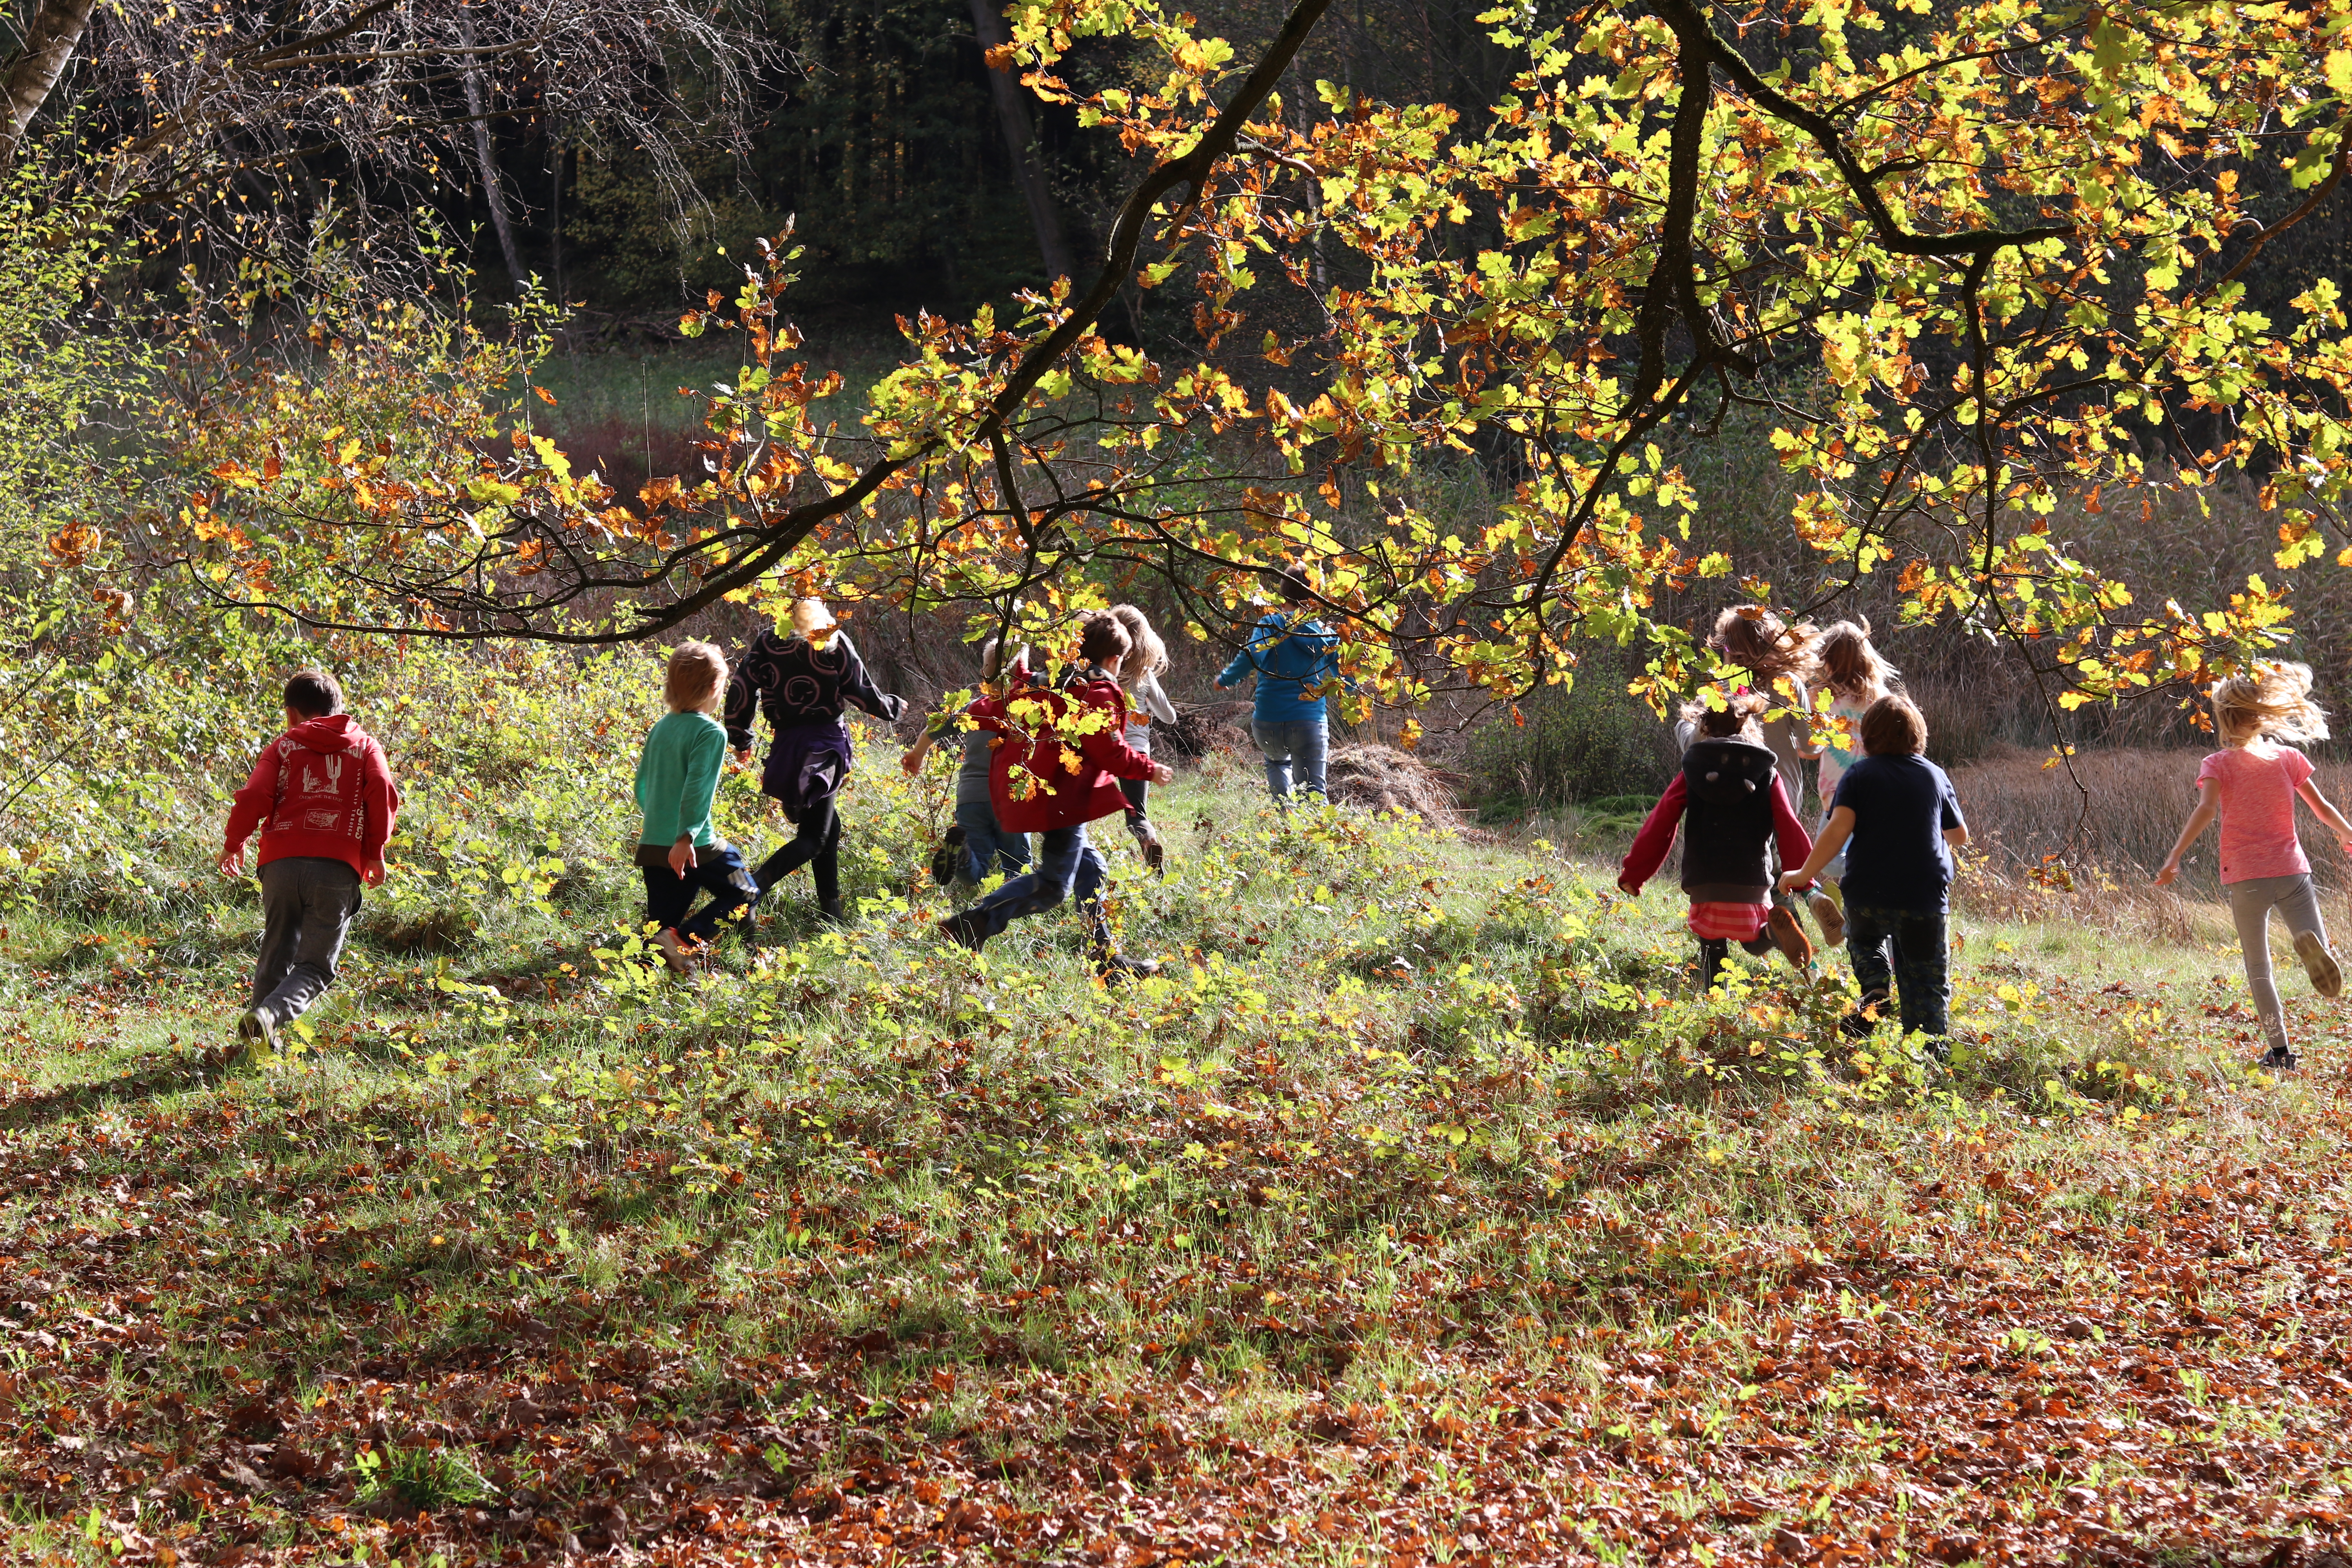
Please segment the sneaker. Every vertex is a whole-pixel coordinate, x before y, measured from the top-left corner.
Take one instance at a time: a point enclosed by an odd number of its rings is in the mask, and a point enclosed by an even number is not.
[[[269,1015],[258,1006],[247,1008],[239,1016],[235,1030],[237,1038],[249,1041],[259,1040],[265,1048],[273,1051],[277,1048],[276,1024]]]
[[[966,909],[940,922],[939,929],[944,940],[975,952],[980,952],[988,936],[974,910]]]
[[[1145,959],[1131,959],[1113,952],[1097,954],[1096,961],[1097,973],[1106,980],[1126,977],[1139,978],[1150,977],[1159,973],[1160,967],[1159,961]]]
[[[675,928],[665,928],[653,938],[652,944],[659,952],[667,965],[674,974],[683,976],[690,973],[692,967],[689,950]]]
[[[2291,1047],[2281,1046],[2271,1047],[2261,1059],[2259,1066],[2273,1071],[2288,1071],[2300,1068],[2300,1058]]]
[[[2324,997],[2336,998],[2342,991],[2342,973],[2336,961],[2327,949],[2324,939],[2318,932],[2307,931],[2295,935],[2294,947],[2316,992]]]
[[[1822,931],[1825,945],[1832,947],[1843,945],[1845,938],[1845,921],[1840,906],[1824,892],[1815,891],[1808,897],[1809,907]]]
[[[1810,968],[1813,958],[1813,948],[1790,909],[1783,905],[1775,905],[1770,911],[1768,923],[1769,934],[1775,946],[1796,968]]]

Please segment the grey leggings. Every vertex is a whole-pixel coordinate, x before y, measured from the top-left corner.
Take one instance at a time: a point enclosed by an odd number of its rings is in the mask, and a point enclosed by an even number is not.
[[[2293,938],[2305,931],[2316,932],[2325,942],[2325,931],[2311,875],[2305,874],[2249,879],[2229,884],[2226,889],[2242,951],[2250,991],[2265,1035],[2273,1047],[2286,1047],[2287,1040],[2280,999],[2273,981],[2267,927],[2269,912],[2275,907]]]

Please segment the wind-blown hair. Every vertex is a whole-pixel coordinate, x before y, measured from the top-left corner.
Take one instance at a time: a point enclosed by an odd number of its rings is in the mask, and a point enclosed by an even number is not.
[[[2210,689],[2218,736],[2226,746],[2240,746],[2261,735],[2295,745],[2326,739],[2330,736],[2326,712],[2313,700],[2314,674],[2305,663],[2258,663],[2250,672],[2227,678]]]

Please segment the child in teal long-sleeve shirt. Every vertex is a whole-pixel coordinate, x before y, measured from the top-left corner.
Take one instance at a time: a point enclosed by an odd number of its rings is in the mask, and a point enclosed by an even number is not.
[[[1295,763],[1299,791],[1325,796],[1328,737],[1327,706],[1321,689],[1338,674],[1338,637],[1311,614],[1311,592],[1303,577],[1288,570],[1266,573],[1266,580],[1285,600],[1283,609],[1267,611],[1255,625],[1248,641],[1214,680],[1219,689],[1229,689],[1255,671],[1257,680],[1251,732],[1264,753],[1269,791],[1277,802],[1286,803],[1292,792]]]
[[[708,945],[722,921],[740,917],[758,898],[759,889],[739,851],[717,837],[709,819],[727,749],[727,732],[712,713],[728,677],[727,664],[719,649],[708,642],[687,642],[675,650],[667,666],[665,694],[669,711],[649,732],[636,773],[634,795],[645,817],[635,858],[646,882],[648,923],[657,928],[653,941],[674,973],[688,973],[692,952]],[[698,891],[710,895],[701,910],[688,918]]]

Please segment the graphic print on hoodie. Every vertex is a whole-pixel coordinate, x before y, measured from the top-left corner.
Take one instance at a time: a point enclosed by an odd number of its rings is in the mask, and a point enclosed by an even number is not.
[[[367,864],[381,859],[400,801],[382,746],[343,713],[310,718],[288,730],[263,750],[244,786],[237,790],[226,830],[228,846],[242,845],[257,825],[263,828],[256,863],[262,866],[280,858],[305,857],[341,859],[362,873]]]

